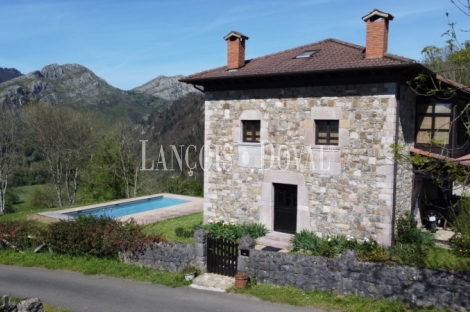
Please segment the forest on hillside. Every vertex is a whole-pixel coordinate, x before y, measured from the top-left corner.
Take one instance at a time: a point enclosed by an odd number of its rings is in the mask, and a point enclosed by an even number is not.
[[[153,161],[159,162],[160,148],[164,147],[168,163],[172,155],[171,145],[203,145],[203,113],[200,108],[203,107],[203,95],[189,94],[167,105],[136,123],[122,121],[110,122],[94,112],[63,105],[51,105],[40,102],[31,102],[20,107],[4,109],[0,115],[0,214],[12,212],[14,205],[19,199],[14,191],[15,187],[27,185],[47,185],[47,187],[36,188],[30,196],[30,208],[47,208],[79,205],[165,192],[196,196],[202,196],[202,170],[196,169],[189,173],[184,167],[174,166],[173,170],[142,170],[142,140],[147,142],[145,168]],[[187,156],[190,164],[197,162],[196,155]],[[186,149],[182,149],[178,155],[181,159],[185,159]]]

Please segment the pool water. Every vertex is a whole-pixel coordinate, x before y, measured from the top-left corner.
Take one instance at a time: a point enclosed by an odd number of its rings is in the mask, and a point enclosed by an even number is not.
[[[75,217],[82,215],[83,216],[89,216],[89,215],[98,217],[103,216],[114,218],[116,218],[138,213],[164,208],[188,202],[187,200],[178,199],[160,196],[152,198],[119,204],[110,205],[92,209],[88,209],[65,213],[64,214],[68,216]]]

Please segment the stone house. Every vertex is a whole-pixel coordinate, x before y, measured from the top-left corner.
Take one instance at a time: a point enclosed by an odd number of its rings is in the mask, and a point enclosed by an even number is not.
[[[420,151],[419,147],[434,138],[442,139],[451,147],[462,146],[464,139],[456,123],[448,124],[470,97],[463,90],[447,101],[436,98],[417,96],[407,83],[420,73],[425,73],[447,85],[455,84],[436,75],[414,60],[387,53],[389,23],[395,17],[376,9],[362,18],[366,23],[366,47],[333,39],[328,39],[249,60],[245,58],[247,36],[233,30],[226,36],[228,61],[225,66],[184,77],[181,81],[203,88],[205,95],[204,220],[215,219],[244,222],[262,222],[272,232],[263,239],[266,245],[283,247],[293,235],[303,229],[312,230],[321,235],[350,235],[358,239],[373,238],[383,245],[392,244],[397,215],[404,211],[410,211],[419,192],[417,177],[409,166],[395,162],[391,147],[392,143],[402,146],[405,152]]]

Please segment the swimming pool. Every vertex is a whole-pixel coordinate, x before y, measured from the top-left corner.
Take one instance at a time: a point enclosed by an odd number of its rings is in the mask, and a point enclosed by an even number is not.
[[[72,217],[85,216],[93,216],[97,217],[104,216],[114,218],[116,218],[138,213],[144,212],[152,210],[164,208],[188,202],[188,200],[179,199],[173,198],[168,198],[161,196],[162,197],[149,198],[125,203],[115,204],[107,206],[90,209],[81,210],[65,213],[64,214]]]
[[[51,211],[38,213],[39,216],[46,217],[47,222],[55,222],[59,220],[73,220],[80,215],[107,216],[119,219],[123,221],[132,219],[138,223],[145,224],[156,222],[174,217],[203,211],[203,198],[164,193],[135,198],[119,200],[111,202],[73,208],[70,208],[57,211]]]

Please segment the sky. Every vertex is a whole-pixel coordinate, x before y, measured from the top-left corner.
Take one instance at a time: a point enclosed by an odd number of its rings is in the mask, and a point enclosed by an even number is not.
[[[448,29],[447,11],[451,22],[455,22],[458,30],[470,30],[470,17],[465,15],[448,0],[239,0],[45,0],[0,0],[0,67],[15,68],[25,74],[53,63],[61,64],[74,63],[83,65],[115,87],[126,90],[139,86],[159,76],[187,75],[226,64],[226,43],[222,38],[232,30],[239,31],[250,38],[246,43],[246,58],[250,59],[329,38],[333,38],[364,46],[365,42],[366,25],[361,18],[375,8],[393,15],[395,19],[390,23],[388,52],[420,61],[423,47],[431,45],[444,46],[447,38],[441,35]],[[469,40],[470,33],[459,32],[459,41]]]

